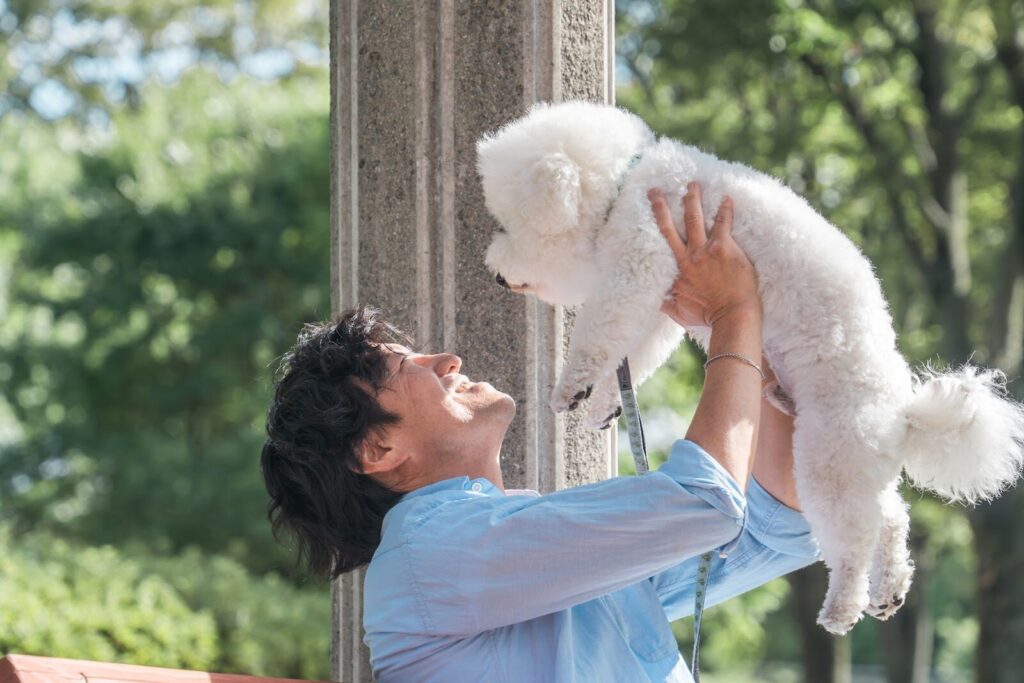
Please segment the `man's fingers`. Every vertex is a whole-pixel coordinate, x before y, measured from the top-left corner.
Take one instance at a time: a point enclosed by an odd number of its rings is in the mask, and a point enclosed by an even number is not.
[[[685,253],[686,248],[681,239],[673,220],[667,203],[661,190],[657,188],[653,188],[647,192],[658,227],[677,259],[681,260]]]
[[[699,184],[691,181],[687,186],[687,191],[683,197],[684,215],[684,220],[687,237],[687,246],[691,248],[698,248],[706,242],[704,219],[701,204],[701,192]]]
[[[711,233],[712,237],[719,240],[731,235],[733,216],[733,206],[731,198],[726,196],[719,207]]]

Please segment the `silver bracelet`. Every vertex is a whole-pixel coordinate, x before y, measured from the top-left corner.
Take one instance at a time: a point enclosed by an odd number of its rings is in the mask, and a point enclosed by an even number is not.
[[[758,365],[753,361],[739,354],[727,352],[718,354],[707,359],[704,364],[705,371],[707,370],[707,366],[713,361],[725,357],[733,357],[740,360],[756,369],[760,376],[763,382],[766,378],[766,377],[759,365]]]

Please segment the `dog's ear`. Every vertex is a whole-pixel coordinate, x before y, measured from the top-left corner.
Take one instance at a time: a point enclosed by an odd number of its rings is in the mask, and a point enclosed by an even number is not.
[[[530,212],[540,224],[534,227],[555,234],[576,226],[579,218],[580,189],[580,176],[578,166],[564,152],[547,153],[526,169],[523,185],[525,192],[524,201],[532,204]],[[539,208],[541,215],[534,214]]]

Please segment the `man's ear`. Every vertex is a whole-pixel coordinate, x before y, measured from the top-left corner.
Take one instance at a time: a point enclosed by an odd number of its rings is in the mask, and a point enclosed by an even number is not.
[[[540,223],[535,229],[553,234],[559,233],[576,225],[579,219],[580,189],[579,169],[569,156],[560,152],[554,152],[543,156],[524,171],[523,186],[525,190],[524,198],[531,206],[529,213]]]
[[[372,436],[365,437],[361,444],[355,448],[362,473],[366,474],[388,472],[394,470],[406,460],[407,456],[396,449],[381,443],[377,436]]]

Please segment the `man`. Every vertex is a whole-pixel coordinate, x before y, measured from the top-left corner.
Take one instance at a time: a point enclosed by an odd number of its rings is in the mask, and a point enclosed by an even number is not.
[[[707,605],[713,605],[817,559],[817,549],[798,507],[792,475],[792,420],[762,399],[761,310],[753,267],[731,236],[731,202],[723,202],[710,236],[705,236],[698,186],[692,184],[685,196],[685,245],[660,193],[650,197],[660,229],[676,255],[680,273],[662,310],[682,325],[708,325],[712,330],[704,389],[685,439],[676,442],[665,465],[641,477],[623,477],[547,494],[505,490],[500,467],[501,444],[516,409],[513,399],[484,381],[473,382],[459,372],[462,360],[452,354],[417,354],[399,342],[400,333],[369,307],[347,312],[335,323],[308,327],[289,356],[268,417],[268,439],[261,458],[274,529],[292,531],[312,572],[331,577],[368,563],[364,595],[364,624],[375,676],[380,681],[691,681],[668,623],[692,612],[699,554],[715,549]]]

